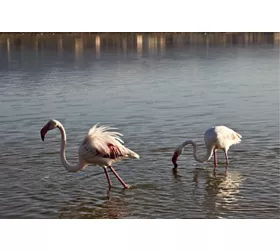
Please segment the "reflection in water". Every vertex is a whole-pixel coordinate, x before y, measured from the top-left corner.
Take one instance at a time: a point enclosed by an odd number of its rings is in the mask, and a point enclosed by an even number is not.
[[[200,189],[205,189],[202,205],[207,211],[207,218],[215,218],[217,217],[222,218],[225,211],[232,211],[233,215],[235,210],[239,208],[240,188],[241,183],[246,179],[238,172],[229,172],[226,178],[222,173],[214,177],[212,171],[208,169],[196,168],[194,171],[193,183],[194,181],[195,185],[193,192],[195,201],[196,199],[196,193]]]
[[[100,40],[100,36],[96,36],[95,40],[96,52],[96,58],[99,59],[100,57],[100,44],[101,44]]]
[[[38,59],[39,45],[39,40],[37,36],[34,42],[34,47],[35,53],[36,63],[38,66]]]
[[[183,43],[183,37],[179,35],[177,35],[174,37],[175,43],[176,44],[178,48],[182,48],[183,46],[184,41]]]
[[[38,50],[38,46],[39,48],[38,43],[38,38],[37,36],[34,42],[34,48],[37,54]]]
[[[58,37],[57,46],[58,51],[61,55],[63,48],[63,41],[62,36],[60,36]]]
[[[124,37],[122,40],[122,46],[123,52],[125,59],[127,56],[127,41]]]
[[[166,44],[165,38],[166,37],[162,36],[160,38],[160,52],[162,56],[163,56],[165,52],[165,48]]]
[[[75,54],[76,60],[80,60],[83,56],[83,48],[84,50],[83,43],[83,39],[81,38],[75,38]]]
[[[156,54],[157,50],[157,37],[153,36],[149,36],[148,38],[148,42],[149,54],[153,55]]]
[[[182,176],[178,174],[178,172],[177,168],[173,168],[172,170],[173,176],[176,181],[181,181],[181,178]]]
[[[10,49],[11,51],[10,46],[10,40],[11,39],[7,38],[7,50],[8,60],[8,64],[10,61]]]
[[[59,210],[59,218],[73,218],[96,219],[101,218],[99,219],[111,218],[109,219],[128,217],[128,212],[124,202],[123,197],[115,195],[111,194],[109,196],[101,197],[93,201],[90,196],[86,197],[80,197],[73,200],[69,202]]]
[[[275,32],[274,35],[274,42],[275,44],[279,44],[280,42],[280,32]]]
[[[209,46],[209,38],[207,35],[206,40],[206,55],[208,58]]]
[[[141,35],[137,35],[137,53],[138,57],[142,57],[143,42],[143,36]]]
[[[3,43],[6,47],[9,61],[10,59],[10,52],[18,47],[21,49],[31,48],[36,51],[56,47],[58,52],[62,52],[64,47],[72,48],[74,47],[76,59],[81,59],[86,49],[92,49],[92,44],[95,40],[96,58],[100,59],[101,43],[107,44],[102,48],[105,52],[109,48],[117,46],[123,52],[126,57],[128,50],[136,48],[138,57],[142,57],[144,52],[145,44],[147,44],[148,51],[150,55],[156,55],[159,51],[160,55],[164,55],[166,50],[169,46],[179,48],[193,44],[205,44],[207,48],[207,53],[210,45],[217,44],[249,44],[256,43],[279,44],[280,38],[280,33],[196,33],[169,33],[139,34],[126,35],[121,33],[113,35],[109,40],[107,34],[93,34],[89,33],[82,36],[78,34],[71,35],[65,34],[54,34],[50,35],[46,34],[38,33],[31,35],[27,33],[23,35],[19,33],[16,35],[2,35],[0,38],[0,43]]]

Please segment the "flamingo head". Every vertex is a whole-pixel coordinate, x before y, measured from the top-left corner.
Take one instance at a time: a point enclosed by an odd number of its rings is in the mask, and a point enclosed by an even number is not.
[[[52,130],[56,128],[57,126],[58,128],[59,122],[55,120],[49,120],[47,124],[42,128],[40,132],[42,141],[44,141],[45,136],[49,130]]]
[[[182,149],[178,148],[177,148],[174,153],[172,158],[172,162],[174,166],[174,168],[177,168],[178,166],[177,162],[178,158],[181,154],[182,153]]]

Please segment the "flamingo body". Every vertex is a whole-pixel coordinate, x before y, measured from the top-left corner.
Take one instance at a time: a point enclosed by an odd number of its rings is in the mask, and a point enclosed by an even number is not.
[[[217,159],[216,150],[220,149],[224,151],[226,159],[226,170],[228,166],[228,157],[227,153],[229,149],[232,145],[240,143],[242,136],[233,130],[225,126],[217,126],[207,129],[204,135],[204,139],[207,152],[203,158],[199,158],[197,155],[197,146],[195,142],[191,140],[187,140],[176,148],[172,158],[172,161],[176,169],[178,165],[177,162],[178,158],[183,151],[184,147],[190,143],[193,147],[193,155],[196,161],[201,162],[205,162],[211,159],[213,152],[214,154],[214,166],[215,164],[214,170],[215,172],[217,165]]]
[[[204,139],[206,147],[217,149],[228,150],[230,146],[231,146],[240,142],[242,137],[241,135],[237,133],[233,130],[225,126],[216,126],[211,128],[207,129],[204,135]]]
[[[121,133],[114,131],[109,131],[115,128],[103,126],[94,125],[89,131],[87,135],[84,139],[80,145],[78,153],[79,161],[76,165],[70,164],[66,159],[65,149],[66,147],[66,134],[65,130],[63,126],[59,121],[55,120],[50,120],[41,130],[41,137],[43,141],[48,131],[57,128],[61,131],[61,147],[60,154],[62,163],[65,168],[70,172],[76,172],[81,170],[85,168],[89,164],[102,166],[106,175],[110,188],[112,184],[108,174],[107,168],[108,166],[126,189],[128,186],[120,177],[111,165],[122,160],[126,158],[139,158],[139,155],[123,145],[123,141],[120,139]]]
[[[79,148],[79,158],[84,161],[93,165],[108,166],[108,167],[115,163],[120,161],[126,158],[139,158],[139,155],[129,149],[122,144],[124,142],[118,137],[123,135],[119,133],[114,131],[108,131],[114,128],[103,126],[98,127],[96,123],[89,131],[88,134],[84,139],[81,144]]]

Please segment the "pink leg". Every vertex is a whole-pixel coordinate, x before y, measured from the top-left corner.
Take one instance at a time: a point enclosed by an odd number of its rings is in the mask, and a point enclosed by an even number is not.
[[[106,167],[103,167],[104,171],[108,181],[109,187],[110,189],[112,186],[112,185],[108,172]]]
[[[215,148],[214,150],[214,171],[216,171],[217,165],[217,154]]]
[[[216,177],[216,173],[217,163],[217,156],[216,149],[214,149],[214,170],[213,171],[214,177]]]
[[[117,173],[113,167],[111,166],[109,166],[109,167],[114,174],[118,179],[120,181],[124,188],[129,188],[129,187],[121,178]]]
[[[227,151],[224,151],[226,160],[226,172],[227,174],[228,164],[229,166],[228,159]]]

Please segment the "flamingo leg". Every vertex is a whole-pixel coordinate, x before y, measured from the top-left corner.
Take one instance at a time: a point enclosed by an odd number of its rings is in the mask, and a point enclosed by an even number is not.
[[[103,167],[106,177],[108,181],[109,187],[110,189],[112,187],[112,183],[109,176],[108,172],[107,167]]]
[[[214,154],[214,167],[213,171],[214,177],[216,177],[216,173],[217,163],[217,155],[216,150],[215,148],[213,152]]]
[[[224,151],[226,160],[226,174],[227,172],[229,163],[228,162],[228,158],[227,151]]]
[[[217,154],[215,149],[214,151],[214,171],[216,171],[217,165]]]
[[[111,166],[109,166],[109,167],[114,174],[121,183],[122,184],[124,188],[129,188],[129,187],[121,178],[117,173],[113,167]]]

